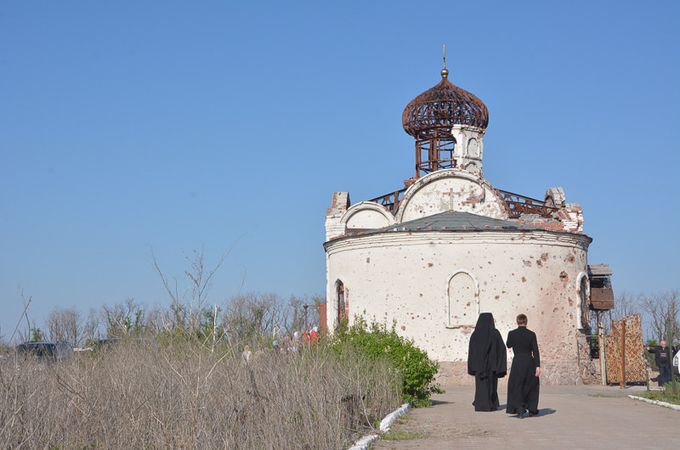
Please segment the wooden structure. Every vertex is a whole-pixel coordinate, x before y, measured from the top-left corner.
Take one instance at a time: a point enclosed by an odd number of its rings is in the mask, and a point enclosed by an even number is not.
[[[609,266],[605,264],[596,264],[588,266],[590,282],[590,303],[591,309],[598,311],[611,310],[614,306],[614,296],[611,281],[612,272]]]
[[[612,321],[612,327],[611,334],[605,337],[607,383],[611,384],[644,383],[647,379],[647,371],[642,334],[641,319],[639,313],[619,320]]]

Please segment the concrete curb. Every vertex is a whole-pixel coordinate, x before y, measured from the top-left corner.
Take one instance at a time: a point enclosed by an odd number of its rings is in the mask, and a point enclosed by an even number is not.
[[[405,403],[394,411],[390,413],[381,420],[379,428],[381,433],[387,432],[396,419],[400,416],[407,413],[411,407],[410,403]],[[363,437],[354,443],[352,447],[348,450],[367,450],[370,444],[379,439],[379,435],[375,434],[371,434]]]
[[[367,450],[370,444],[374,442],[380,438],[377,434],[372,434],[363,437],[354,444],[349,450]]]
[[[678,411],[680,411],[680,405],[673,404],[666,402],[655,400],[653,400],[642,397],[632,395],[628,395],[629,398],[660,406],[672,409]]]
[[[406,403],[401,405],[398,409],[389,414],[381,421],[380,426],[380,431],[384,433],[385,432],[389,431],[390,427],[399,416],[405,414],[409,411],[411,407],[410,403]]]

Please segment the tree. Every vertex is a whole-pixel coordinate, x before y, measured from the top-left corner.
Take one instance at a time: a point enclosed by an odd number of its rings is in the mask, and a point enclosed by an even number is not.
[[[213,278],[222,265],[228,252],[224,253],[212,268],[207,268],[203,251],[194,250],[191,257],[186,257],[190,269],[184,271],[185,281],[189,281],[187,287],[176,278],[169,279],[161,269],[156,256],[152,253],[153,265],[160,278],[165,289],[171,300],[172,322],[171,327],[194,332],[198,332],[208,310],[208,296]]]
[[[613,309],[608,313],[609,320],[606,320],[606,314],[602,323],[605,334],[609,333],[611,330],[611,320],[620,320],[631,315],[640,313],[642,308],[641,305],[641,296],[635,296],[625,291],[616,295]],[[591,325],[593,330],[597,330],[597,315],[591,315]]]
[[[281,328],[283,316],[280,301],[276,294],[265,294],[261,295],[251,294],[246,294],[233,297],[227,305],[223,317],[223,325],[233,343],[239,346],[245,344],[255,344],[258,340],[269,336],[273,338],[276,332]]]
[[[640,296],[636,297],[629,293],[624,291],[616,296],[616,299],[614,304],[614,308],[611,312],[612,320],[619,320],[631,315],[639,313],[641,309],[640,300]]]
[[[128,298],[124,303],[111,306],[103,306],[103,313],[106,326],[106,333],[107,337],[115,337],[140,336],[145,332],[145,315],[143,307],[137,304],[134,299]]]
[[[85,320],[77,309],[56,307],[49,315],[46,323],[49,339],[54,342],[64,341],[69,343],[75,347],[82,346],[87,338],[93,338],[99,326],[99,322],[95,311],[92,309]]]
[[[658,340],[667,339],[668,335],[676,337],[680,336],[680,325],[679,321],[680,315],[680,296],[677,290],[658,294],[654,294],[642,296],[642,307],[646,314],[652,337]]]
[[[30,341],[34,342],[38,342],[46,340],[43,331],[39,328],[34,327],[30,329]]]

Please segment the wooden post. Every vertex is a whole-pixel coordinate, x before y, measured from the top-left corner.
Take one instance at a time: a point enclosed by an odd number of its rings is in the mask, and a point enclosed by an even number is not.
[[[621,375],[620,388],[623,389],[625,388],[625,357],[626,323],[625,318],[621,320]]]
[[[599,353],[600,360],[601,380],[602,386],[606,386],[607,382],[606,365],[606,355],[605,344],[604,331],[601,320],[601,311],[597,311],[597,325],[598,331]]]

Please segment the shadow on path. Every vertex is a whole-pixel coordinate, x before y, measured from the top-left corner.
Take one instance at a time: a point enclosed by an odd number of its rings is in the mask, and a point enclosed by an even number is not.
[[[533,417],[541,417],[553,414],[557,412],[557,410],[550,408],[542,408],[544,409],[539,409],[538,414],[535,416]]]
[[[557,410],[550,408],[544,408],[538,410],[538,414],[525,416],[525,418],[534,418],[546,416],[553,414],[557,412]],[[513,414],[509,414],[510,417],[516,418],[520,418],[519,415]]]

